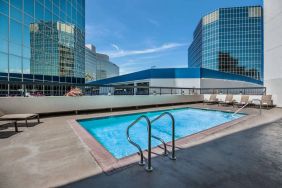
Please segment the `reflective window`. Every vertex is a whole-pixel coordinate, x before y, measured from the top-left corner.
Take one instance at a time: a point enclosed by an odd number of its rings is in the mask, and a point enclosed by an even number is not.
[[[17,44],[21,44],[22,42],[22,25],[19,23],[13,20],[11,20],[10,23],[10,41]]]
[[[21,10],[22,8],[22,0],[10,0],[11,5]]]
[[[34,74],[41,74],[53,76],[84,77],[84,61],[85,57],[84,50],[85,37],[84,20],[84,7],[81,7],[81,1],[77,4],[76,0],[72,1],[68,0],[0,0],[0,38],[2,42],[0,44],[0,52],[3,54],[9,52],[7,60],[10,66],[9,73]],[[9,12],[9,2],[10,4],[10,15]]]
[[[36,1],[35,4],[35,19],[37,19],[39,21],[44,19],[44,10],[42,5]]]
[[[0,0],[0,13],[7,15],[9,15],[9,7],[8,3],[2,0]]]
[[[45,0],[45,8],[49,9],[51,12],[52,8],[52,4],[51,0]],[[70,4],[69,2],[68,4]]]
[[[262,23],[263,21],[261,16],[262,7],[239,7],[237,8],[225,8],[205,16],[195,30],[194,35],[194,39],[188,50],[188,60],[189,67],[200,67],[222,71],[251,77],[259,80],[263,80],[263,58]],[[216,16],[218,14],[219,18]]]
[[[0,72],[3,72],[7,73],[8,71],[8,55],[5,53],[1,53],[0,51],[0,63],[1,61],[0,66]]]
[[[46,10],[45,13],[45,20],[48,21],[52,21],[52,15],[50,11],[48,10]]]
[[[24,31],[23,36],[24,34],[23,39],[23,43],[26,47],[30,47],[30,31],[29,27],[25,26],[24,27]]]
[[[25,14],[24,19],[24,24],[29,27],[31,23],[34,23],[34,21],[33,17],[29,16],[30,15]]]
[[[0,52],[3,52],[8,53],[8,41],[6,40],[1,40],[0,45]]]
[[[10,55],[9,58],[9,72],[12,73],[22,73],[22,67],[21,58],[18,56]]]
[[[34,0],[24,0],[24,12],[30,15],[30,16],[34,16]]]
[[[23,47],[23,57],[28,58],[32,57],[31,56],[31,49],[26,47]]]
[[[23,73],[26,74],[30,74],[30,59],[24,58],[23,59]]]
[[[22,54],[22,45],[20,45],[10,42],[9,45],[9,53],[12,54],[19,56],[23,55]]]
[[[8,40],[9,34],[8,36],[9,30],[9,28],[8,17],[0,14],[0,29],[1,27],[0,32],[0,38],[3,39]]]
[[[11,18],[19,22],[22,22],[23,18],[22,20],[22,14],[21,10],[17,9],[13,7],[10,7],[10,10]]]

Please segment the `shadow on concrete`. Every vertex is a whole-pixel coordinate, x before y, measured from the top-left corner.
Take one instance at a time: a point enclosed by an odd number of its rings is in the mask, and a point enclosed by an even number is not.
[[[17,134],[23,131],[14,132],[16,131],[0,131],[0,139],[5,139]]]
[[[0,139],[5,139],[22,132],[24,131],[18,130],[18,132],[15,132],[15,127],[14,123],[8,122],[6,123],[1,123],[0,128]],[[42,123],[43,122],[37,123],[39,122],[28,122],[28,126],[27,128],[35,127],[36,126]],[[22,122],[18,122],[17,125],[18,129],[25,127],[26,127],[26,124]],[[3,131],[4,130],[6,131]]]
[[[14,128],[14,124],[10,122],[1,122],[0,127],[0,139],[3,139],[8,138],[18,133],[20,132],[15,132]],[[9,127],[13,127],[13,129],[9,129]]]
[[[28,122],[28,127],[34,127],[42,123],[43,122],[37,123],[39,122]],[[27,127],[25,123],[26,122],[18,122],[17,125],[19,128],[22,127]],[[15,127],[14,126],[13,124],[11,124],[7,126],[11,127]]]
[[[235,188],[242,187],[246,188],[277,187],[282,187],[282,120],[273,123],[264,125],[229,135],[203,144],[177,151],[176,155],[178,160],[172,161],[166,157],[160,156],[153,159],[152,163],[154,170],[150,173],[146,172],[142,166],[135,165],[120,169],[110,175],[105,174],[101,174],[68,184],[62,187],[84,187],[115,188],[120,187],[124,188],[131,187],[137,188],[154,187],[170,188],[193,187],[214,187]]]

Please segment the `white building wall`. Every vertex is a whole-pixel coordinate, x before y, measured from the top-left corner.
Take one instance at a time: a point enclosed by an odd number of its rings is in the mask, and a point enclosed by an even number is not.
[[[252,83],[248,82],[238,81],[232,80],[214,79],[210,79],[204,78],[206,79],[201,79],[201,83],[200,87],[203,88],[227,88],[250,87],[262,87],[262,85]]]
[[[169,87],[186,88],[199,88],[200,86],[200,79],[192,79],[178,78],[176,79],[151,79],[150,82],[150,86],[154,87]],[[168,94],[172,93],[177,94],[192,94],[191,91],[187,90],[181,90],[177,89],[173,90],[169,89],[162,89],[162,93],[166,93]]]
[[[148,82],[150,87],[168,87],[187,88],[233,88],[254,87],[262,87],[262,85],[247,82],[232,80],[214,79],[204,78],[206,79],[200,78],[184,78],[180,79],[180,78],[175,79],[172,78],[168,79],[153,79],[137,80],[128,82],[118,83],[114,83],[118,85],[127,84],[132,84],[137,85],[137,83],[141,83]],[[180,90],[162,89],[162,93],[165,93],[170,94],[171,92],[175,94],[191,94],[189,90]],[[149,92],[154,92],[158,94],[161,91],[157,88],[153,89]]]
[[[264,61],[264,79],[265,87],[267,87],[267,93],[272,94],[273,96],[274,102],[277,106],[282,107],[282,0],[265,0],[264,3]]]
[[[191,88],[196,87],[194,88],[199,88],[200,86],[200,79],[196,79],[198,78],[194,79],[151,79],[150,82],[150,86],[163,87],[176,87]]]
[[[150,82],[150,86],[163,87],[174,87],[193,88],[224,88],[253,87],[262,87],[262,85],[246,82],[233,80],[213,79],[207,79],[209,78],[201,79],[197,78],[193,79],[188,78],[186,79],[151,79]]]

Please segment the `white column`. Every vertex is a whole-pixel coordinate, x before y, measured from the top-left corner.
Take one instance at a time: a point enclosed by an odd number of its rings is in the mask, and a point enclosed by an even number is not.
[[[264,83],[267,88],[267,93],[273,95],[274,102],[277,106],[282,107],[282,0],[264,0]]]

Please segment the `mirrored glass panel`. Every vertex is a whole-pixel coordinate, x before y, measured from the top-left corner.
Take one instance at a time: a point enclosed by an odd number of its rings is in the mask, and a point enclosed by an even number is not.
[[[84,5],[81,7],[81,0],[77,4],[77,1],[63,0],[0,0],[0,39],[1,41],[0,45],[1,61],[8,63],[1,64],[0,72],[5,71],[18,77],[24,73],[26,78],[29,74],[33,74],[42,75],[50,76],[79,77],[84,78],[84,62],[85,56],[84,51],[85,35],[84,24],[85,26],[84,15]]]

